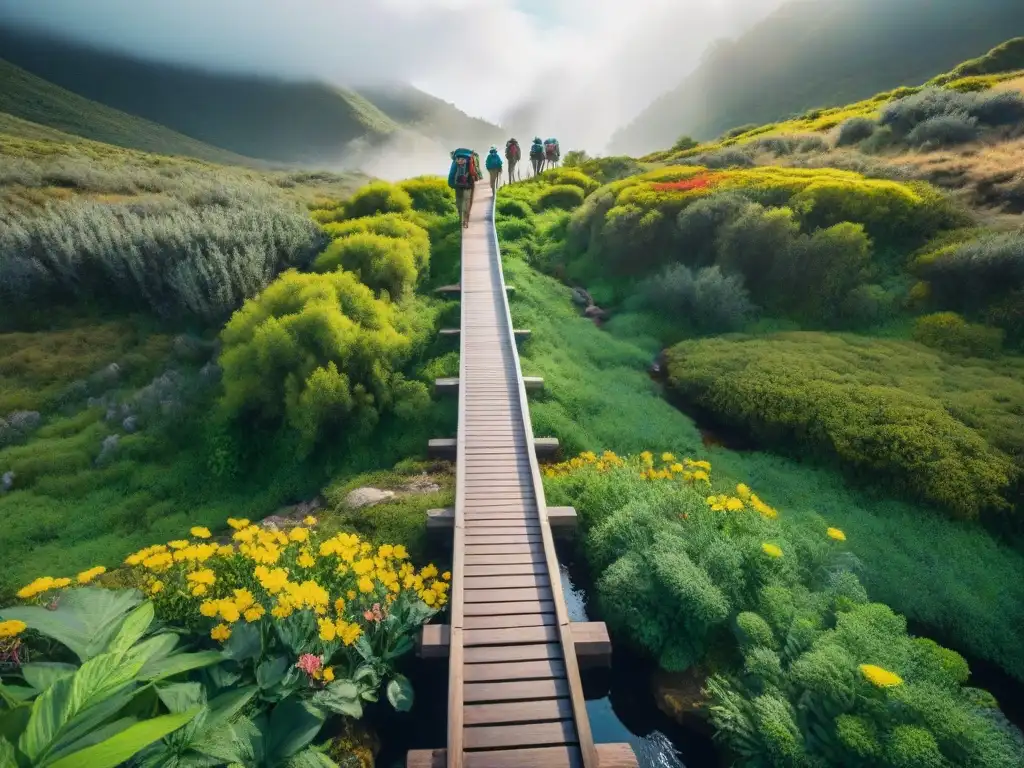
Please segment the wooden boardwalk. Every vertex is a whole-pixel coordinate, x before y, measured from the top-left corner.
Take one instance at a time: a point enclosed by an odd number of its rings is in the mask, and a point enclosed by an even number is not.
[[[488,184],[479,183],[469,229],[463,230],[462,258],[459,408],[450,629],[448,635],[450,672],[447,749],[409,752],[409,768],[605,768],[637,766],[630,745],[595,745],[591,733],[534,446],[525,387],[518,356],[493,221],[494,203]]]

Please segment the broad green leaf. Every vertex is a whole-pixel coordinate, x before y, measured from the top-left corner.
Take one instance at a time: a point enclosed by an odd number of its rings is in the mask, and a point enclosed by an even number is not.
[[[79,668],[75,665],[52,662],[39,662],[22,665],[21,671],[27,683],[38,691],[43,692],[58,680],[71,675]]]
[[[194,682],[186,682],[161,685],[157,687],[157,695],[171,713],[179,713],[203,706],[206,702],[205,692],[200,683]]]
[[[106,740],[123,731],[132,725],[140,721],[137,717],[121,717],[98,728],[90,730],[74,740],[65,740],[56,748],[51,751],[46,760],[47,763],[55,762],[67,756],[78,752]]]
[[[390,660],[401,656],[409,652],[414,646],[413,640],[407,635],[403,635],[395,643],[385,654],[385,659]]]
[[[354,646],[356,650],[365,661],[372,662],[376,656],[370,643],[365,634],[359,637]]]
[[[7,706],[14,707],[31,699],[39,693],[34,687],[28,686],[5,684],[0,683],[0,702],[2,702]]]
[[[236,623],[232,628],[232,633],[224,647],[224,655],[239,662],[252,658],[256,658],[260,655],[262,644],[259,630],[256,624],[244,623]]]
[[[57,759],[68,753],[76,743],[85,738],[123,711],[131,703],[137,692],[137,687],[129,685],[99,703],[86,709],[75,716],[62,728],[58,739],[48,752],[48,759]]]
[[[388,700],[397,711],[404,712],[411,710],[413,703],[413,689],[410,681],[403,675],[396,673],[387,684],[386,692]]]
[[[276,656],[271,658],[266,659],[257,666],[256,671],[256,679],[257,683],[261,689],[266,689],[271,688],[282,681],[290,666],[288,658],[284,656]]]
[[[343,714],[355,718],[360,718],[364,712],[360,698],[360,688],[351,680],[336,680],[322,690],[315,693],[312,698],[313,704],[319,708],[338,714]]]
[[[230,690],[217,696],[209,701],[208,705],[211,711],[209,726],[213,728],[224,726],[231,722],[256,694],[258,689],[254,686],[247,686],[241,688]]]
[[[153,603],[147,600],[129,613],[123,622],[118,632],[108,648],[108,652],[125,652],[143,637],[153,620],[155,614]]]
[[[293,696],[276,705],[270,715],[267,733],[267,754],[275,762],[280,762],[297,753],[307,746],[319,732],[324,722],[324,716]]]
[[[23,731],[28,722],[31,712],[31,707],[26,705],[20,705],[10,709],[0,710],[0,738],[5,738],[13,744],[17,742],[19,736]]]
[[[180,653],[158,660],[152,660],[144,665],[140,671],[138,676],[141,681],[159,681],[187,671],[214,665],[224,661],[224,655],[219,651],[202,651],[194,653]]]
[[[126,661],[123,654],[103,654],[86,661],[74,675],[57,680],[34,701],[32,712],[28,725],[19,740],[19,747],[32,761],[39,762],[56,743],[62,735],[62,731],[75,717],[116,694],[132,683],[142,663]]]
[[[147,671],[174,653],[177,647],[179,639],[175,633],[161,633],[150,637],[137,644],[129,650],[128,654],[133,658],[140,658],[143,662],[143,667],[139,674],[148,674]]]
[[[107,740],[57,761],[49,768],[81,768],[85,766],[92,768],[115,768],[150,744],[160,739],[189,722],[199,712],[198,708],[186,712],[166,715],[138,723]]]
[[[6,739],[0,736],[0,768],[18,768],[16,758],[16,754],[14,746]]]
[[[89,587],[83,587],[62,592],[56,610],[35,606],[17,606],[0,610],[0,619],[17,619],[26,623],[30,628],[56,640],[71,650],[84,662],[107,649],[111,638],[119,631],[125,613],[141,602],[143,596],[136,590],[112,590]]]
[[[290,757],[284,764],[285,768],[338,768],[338,764],[325,754],[311,747],[310,747]]]

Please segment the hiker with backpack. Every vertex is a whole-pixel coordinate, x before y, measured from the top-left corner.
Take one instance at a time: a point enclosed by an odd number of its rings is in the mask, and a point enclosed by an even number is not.
[[[497,185],[502,169],[502,160],[498,153],[496,146],[491,146],[485,162],[490,178],[490,185],[493,194],[496,191]]]
[[[475,183],[480,177],[479,164],[479,158],[476,152],[462,147],[451,152],[452,161],[448,178],[448,186],[455,190],[456,205],[459,212],[463,228],[468,228],[473,198]]]
[[[530,157],[535,177],[540,174],[544,169],[545,151],[544,146],[541,138],[535,136],[530,151]]]
[[[518,163],[521,158],[521,149],[518,141],[514,138],[510,138],[506,144],[505,151],[505,158],[508,164],[508,169],[509,183],[515,182],[515,170]]]
[[[545,159],[548,166],[555,167],[560,159],[560,148],[557,139],[549,138],[544,143],[544,147]]]

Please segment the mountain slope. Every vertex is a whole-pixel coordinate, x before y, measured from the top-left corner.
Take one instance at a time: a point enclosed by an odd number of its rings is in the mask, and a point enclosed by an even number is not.
[[[257,161],[199,141],[152,122],[87,99],[37,77],[0,58],[0,112],[65,133],[123,147],[170,155],[184,155],[214,162],[254,166]]]
[[[469,118],[454,107],[408,86],[356,90],[315,82],[295,82],[245,75],[224,74],[141,60],[22,30],[0,29],[0,47],[6,58],[38,76],[91,99],[162,124],[196,139],[245,155],[283,162],[310,164],[337,164],[353,152],[353,141],[361,145],[378,143],[399,133],[403,128],[428,129],[433,137],[457,143],[461,136],[476,133],[489,124]],[[383,105],[374,104],[373,98],[382,98]]]
[[[469,116],[450,103],[405,84],[396,83],[383,85],[356,87],[356,91],[394,120],[430,138],[442,141],[452,140],[474,146],[495,143],[503,140],[504,133],[502,129],[482,119]]]
[[[784,5],[737,40],[721,43],[708,52],[701,64],[674,89],[663,95],[613,138],[612,150],[635,154],[670,145],[683,133],[705,141],[739,125],[771,122],[811,108],[833,106],[853,102],[902,85],[914,85],[1024,31],[1024,4],[1017,0],[870,0],[800,0]]]

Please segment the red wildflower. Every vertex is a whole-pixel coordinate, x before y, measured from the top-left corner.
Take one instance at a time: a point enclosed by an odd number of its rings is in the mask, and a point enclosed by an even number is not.
[[[703,174],[673,182],[657,183],[653,185],[653,189],[657,191],[665,191],[682,192],[706,188],[719,178],[721,174]]]

